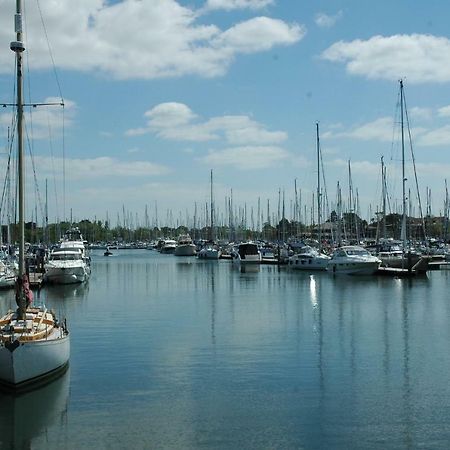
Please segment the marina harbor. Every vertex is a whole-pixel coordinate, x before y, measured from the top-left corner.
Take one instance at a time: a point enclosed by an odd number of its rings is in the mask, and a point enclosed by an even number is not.
[[[447,179],[450,173],[450,2],[406,2],[234,0],[57,0],[0,0],[0,450],[448,450],[450,446],[450,198]]]

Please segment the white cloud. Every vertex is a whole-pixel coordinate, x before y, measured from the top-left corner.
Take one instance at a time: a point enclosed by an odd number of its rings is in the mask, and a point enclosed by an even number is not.
[[[169,140],[201,142],[221,140],[233,145],[264,145],[281,143],[287,139],[287,133],[280,131],[269,131],[261,124],[244,115],[231,115],[215,117],[202,122],[195,113],[185,104],[173,102],[159,104],[145,113],[145,117],[149,119],[146,127],[128,130],[126,134],[132,136],[150,132],[155,133],[158,137]]]
[[[226,10],[228,11],[236,9],[249,9],[254,10],[261,9],[274,4],[274,0],[207,0],[205,7],[206,10]]]
[[[423,146],[446,146],[450,145],[450,125],[446,125],[437,129],[429,131],[425,133],[418,139],[417,144]]]
[[[75,159],[65,158],[65,171],[67,180],[77,180],[93,178],[96,179],[100,178],[123,177],[143,177],[164,175],[170,172],[170,169],[164,166],[146,161],[124,161],[109,157],[96,157],[98,158]],[[63,168],[63,162],[62,158],[35,157],[35,164],[41,177],[54,177],[53,168]],[[56,176],[62,175],[62,171],[56,169]]]
[[[413,108],[409,108],[409,117],[413,118],[415,120],[428,120],[432,119],[433,114],[433,110],[431,108],[415,107],[411,107]]]
[[[231,166],[239,170],[245,171],[269,168],[285,160],[289,157],[289,153],[283,149],[277,147],[249,146],[243,147],[235,147],[217,151],[210,151],[208,155],[198,160],[211,166]]]
[[[320,13],[316,14],[315,19],[315,21],[316,25],[322,28],[329,28],[335,25],[337,21],[341,19],[343,15],[342,11],[339,11],[337,14],[333,15],[328,15],[324,13]]]
[[[306,32],[305,28],[297,24],[289,25],[282,21],[265,17],[257,17],[238,24],[230,28],[216,37],[213,41],[214,46],[218,49],[232,53],[251,53],[268,50],[277,45],[288,45],[296,42],[303,38]]]
[[[393,127],[394,125],[393,118],[383,117],[368,123],[360,125],[348,131],[335,132],[331,131],[325,132],[322,137],[325,139],[334,138],[349,138],[368,141],[371,140],[376,140],[384,142],[392,141],[393,133]]]
[[[410,83],[439,82],[450,82],[450,63],[447,56],[450,52],[450,40],[444,37],[438,37],[430,35],[412,34],[413,35],[375,36],[367,40],[356,40],[349,42],[340,41],[332,45],[322,53],[321,57],[329,61],[344,63],[349,74],[365,76],[370,79],[382,79],[393,80],[406,77]]]
[[[438,115],[441,117],[450,117],[450,106],[446,106],[438,109]]]
[[[350,162],[352,175],[361,175],[365,177],[377,178],[379,173],[380,167],[379,161],[376,163],[368,161],[352,161]],[[327,165],[345,169],[346,171],[349,165],[349,161],[347,160],[336,158],[338,159],[331,160]]]
[[[223,75],[238,54],[264,51],[278,45],[290,45],[302,39],[304,31],[301,26],[266,17],[257,17],[235,25],[224,31],[214,24],[203,24],[198,22],[199,14],[195,9],[183,6],[175,0],[146,1],[126,0],[112,3],[105,0],[77,0],[75,9],[71,0],[61,0],[56,2],[42,2],[41,6],[54,57],[58,68],[95,73],[120,79],[148,79],[194,75],[212,77]],[[36,5],[31,1],[27,7],[28,14],[26,48],[31,67],[35,69],[48,69],[51,64]],[[0,48],[7,48],[14,37],[13,22],[14,1],[0,0]],[[0,52],[0,72],[10,73],[14,59],[11,52]],[[256,7],[268,3],[263,1],[242,1],[222,2],[223,6]]]
[[[44,105],[24,109],[24,122],[27,135],[31,138],[36,139],[54,138],[60,136],[64,128],[68,128],[72,125],[74,116],[76,111],[76,105],[73,101],[67,100],[64,101],[64,111],[61,105],[61,98],[49,97],[38,103],[44,103]],[[4,130],[11,125],[13,110],[6,113],[0,114],[0,124]]]

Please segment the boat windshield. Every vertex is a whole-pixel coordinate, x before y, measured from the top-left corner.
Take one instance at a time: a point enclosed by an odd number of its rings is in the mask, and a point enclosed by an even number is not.
[[[370,255],[368,251],[364,249],[347,249],[346,251],[347,255],[352,256],[368,256]]]
[[[70,261],[77,260],[81,259],[79,255],[75,254],[54,254],[56,255],[52,255],[50,259],[53,261]]]

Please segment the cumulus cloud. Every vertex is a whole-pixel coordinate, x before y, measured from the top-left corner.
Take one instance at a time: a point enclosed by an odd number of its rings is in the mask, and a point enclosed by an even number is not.
[[[223,30],[214,23],[206,24],[198,22],[199,14],[195,9],[185,6],[174,0],[145,1],[127,0],[112,3],[105,0],[78,0],[76,9],[71,0],[60,0],[56,6],[54,2],[43,2],[41,6],[56,63],[59,68],[95,73],[120,79],[149,79],[195,75],[203,77],[214,77],[224,75],[230,65],[239,54],[265,51],[279,45],[291,45],[301,40],[305,32],[302,26],[266,17],[257,17],[235,24],[228,29]],[[41,29],[36,3],[32,2],[26,7],[28,12],[26,45],[30,66],[36,69],[46,69],[52,66],[48,54],[46,40]],[[0,0],[0,47],[7,48],[14,35],[12,18],[14,1]],[[212,2],[210,6],[247,7],[257,8],[270,2],[237,0],[233,1]],[[10,72],[14,60],[8,52],[1,52],[0,57],[0,72]]]
[[[267,50],[276,45],[287,45],[292,44],[303,38],[306,32],[305,28],[297,24],[289,25],[280,20],[263,17],[257,17],[238,24],[230,28],[216,37],[213,41],[213,45],[217,48],[232,53],[252,53]]]
[[[198,159],[202,162],[211,166],[231,166],[235,169],[245,171],[269,168],[285,160],[289,157],[289,153],[283,149],[278,147],[260,146],[247,146],[243,147],[235,147],[217,151],[210,151],[208,155]]]
[[[136,129],[128,130],[126,134],[132,136],[151,132],[163,139],[180,141],[203,142],[220,140],[232,145],[266,145],[280,143],[287,139],[287,133],[280,131],[269,131],[261,124],[245,115],[229,115],[211,118],[203,121],[185,104],[174,102],[168,102],[157,105],[143,115],[148,119],[147,126]]]
[[[335,25],[337,21],[341,19],[343,15],[342,11],[339,11],[337,14],[333,15],[329,15],[324,13],[320,13],[316,14],[315,19],[315,21],[316,25],[322,28],[329,28]]]
[[[256,10],[261,9],[274,4],[274,0],[207,0],[204,10],[225,10],[229,11],[237,9],[247,9]]]
[[[450,82],[450,63],[447,56],[450,52],[450,40],[444,37],[438,37],[430,35],[412,34],[413,35],[375,36],[367,40],[355,40],[350,42],[340,41],[332,45],[322,53],[321,57],[326,60],[345,64],[347,72],[353,75],[360,75],[372,79],[382,79],[393,80],[406,77],[410,83],[441,82]]]

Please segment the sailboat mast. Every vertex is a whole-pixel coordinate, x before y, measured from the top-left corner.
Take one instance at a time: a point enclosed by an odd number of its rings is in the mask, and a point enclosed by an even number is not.
[[[21,0],[16,0],[16,6],[15,23],[16,41],[10,42],[10,49],[15,52],[16,58],[17,90],[17,116],[18,138],[17,144],[18,160],[18,186],[19,232],[19,271],[18,275],[19,283],[21,283],[25,274],[25,248],[24,227],[25,215],[24,192],[24,161],[23,138],[23,84],[22,61],[22,53],[25,49],[22,40],[22,5]],[[20,289],[19,297],[17,300],[19,317],[22,319],[25,317],[26,305],[22,289]]]
[[[403,82],[404,81],[400,80],[400,103],[401,125],[401,136],[402,158],[402,233],[401,237],[403,244],[403,252],[406,248],[406,194],[405,189],[406,189],[405,166],[405,156],[404,133],[404,113],[403,108],[404,104],[403,95]]]
[[[382,171],[381,175],[382,179],[382,210],[383,230],[383,238],[386,238],[386,171],[384,163],[384,158],[382,155],[381,159]]]
[[[316,122],[316,130],[317,152],[317,198],[318,220],[318,232],[319,250],[320,252],[322,247],[321,243],[322,239],[321,238],[321,206],[320,183],[320,152],[319,129],[319,124],[320,123]]]
[[[211,228],[210,239],[212,240],[215,238],[214,233],[214,214],[213,195],[213,171],[211,168],[210,177],[210,222]]]

